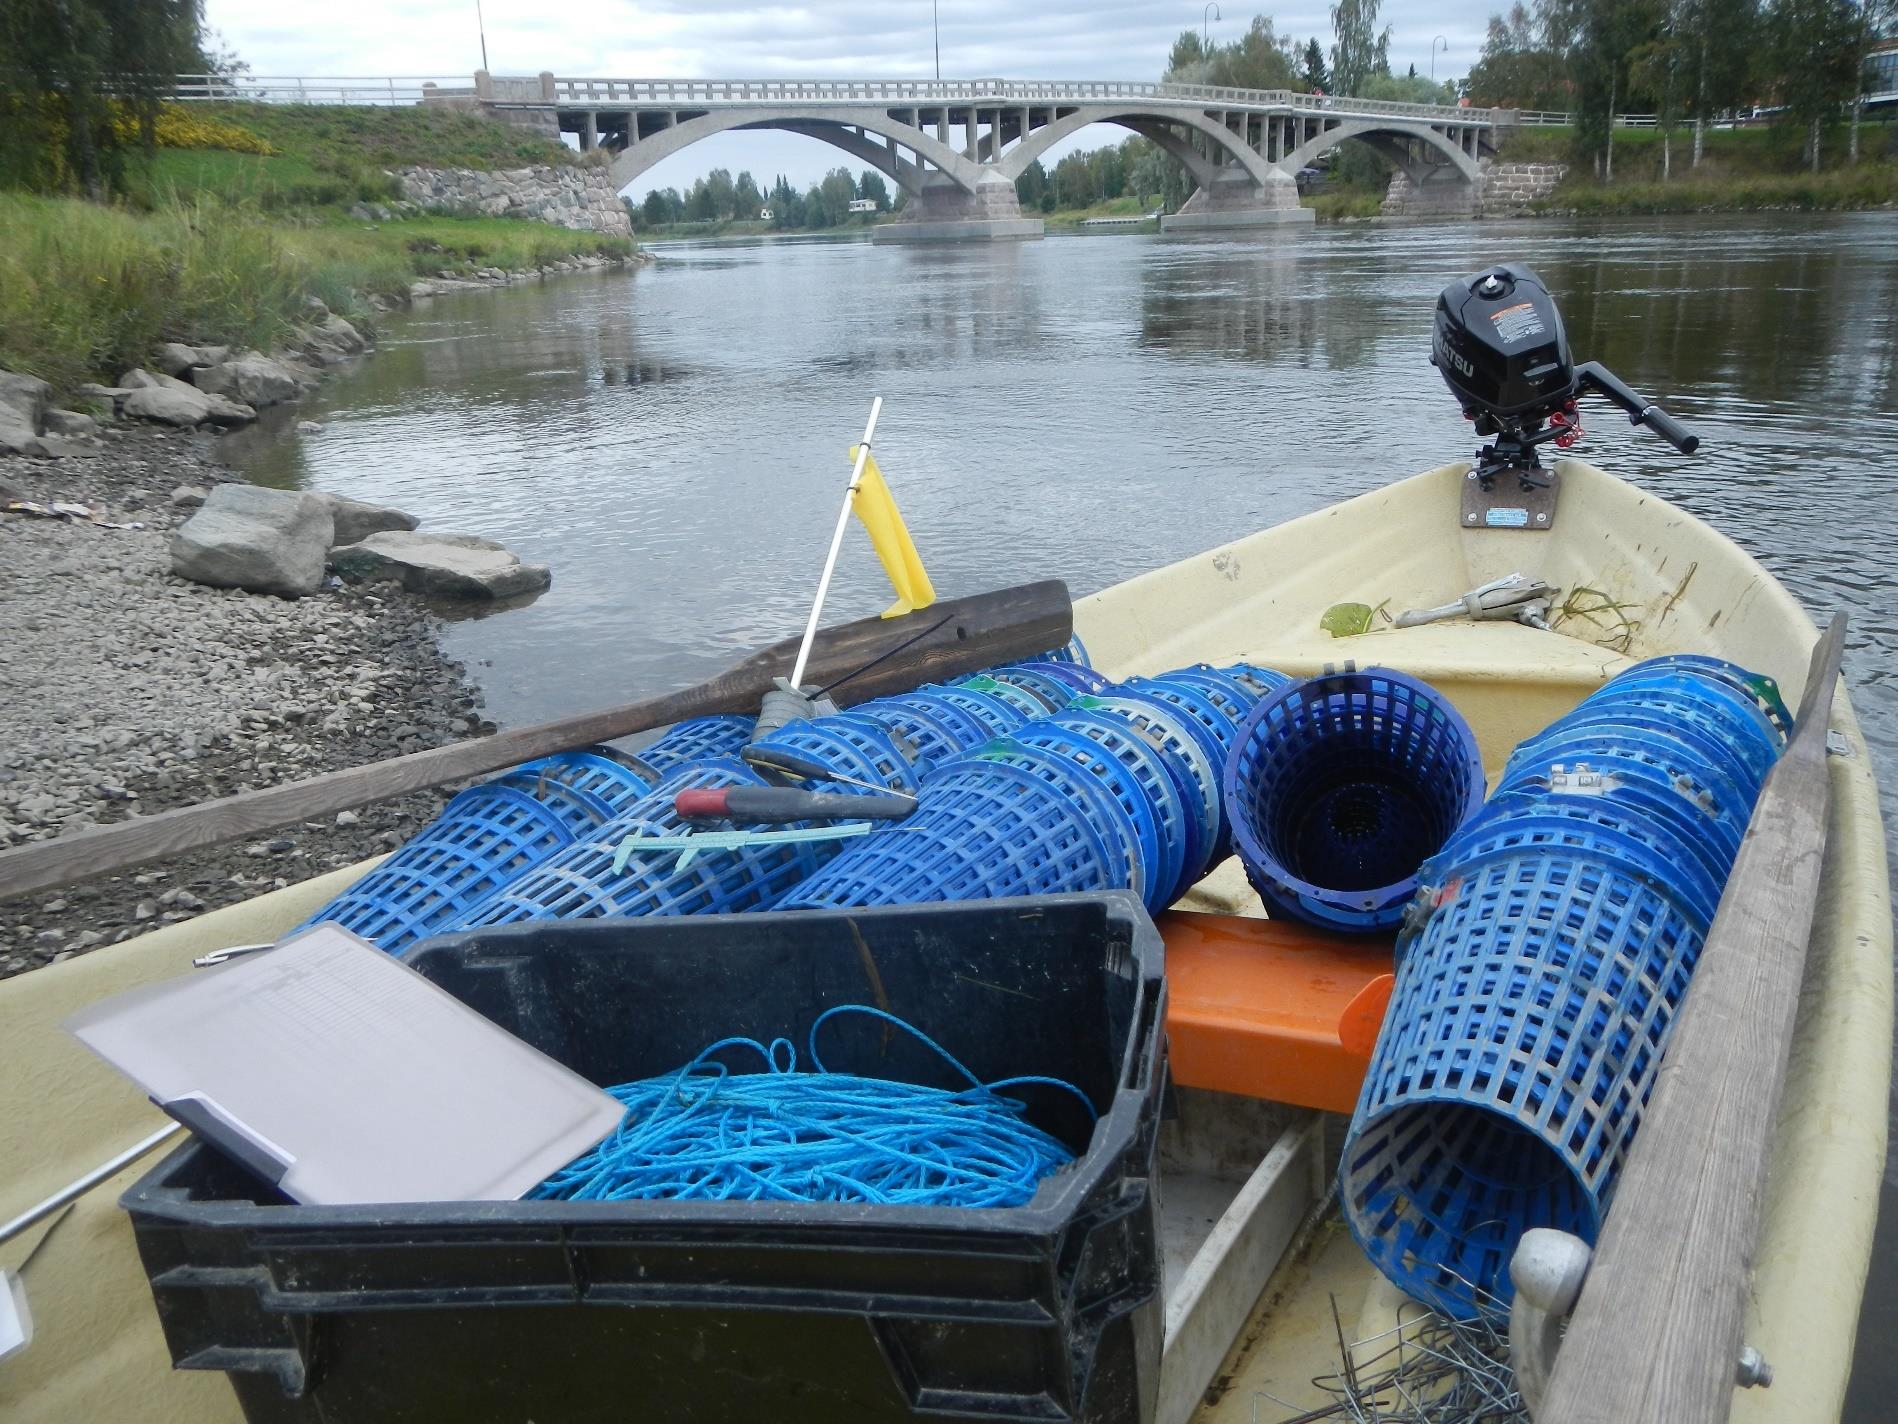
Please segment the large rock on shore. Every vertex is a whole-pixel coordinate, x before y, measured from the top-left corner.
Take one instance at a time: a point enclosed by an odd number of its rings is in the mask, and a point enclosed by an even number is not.
[[[51,435],[72,438],[91,438],[99,433],[98,421],[88,414],[61,409],[50,409],[45,414],[45,432]]]
[[[334,494],[318,493],[317,497],[328,504],[334,526],[333,544],[339,546],[353,545],[375,534],[385,532],[406,532],[415,530],[420,522],[419,518],[397,508],[377,505]]]
[[[181,379],[190,369],[207,363],[201,359],[197,349],[184,343],[171,342],[161,344],[153,354],[152,360],[162,374]]]
[[[248,354],[220,364],[196,370],[193,375],[196,388],[201,391],[231,398],[259,408],[294,400],[302,394],[303,385],[298,372],[283,362],[255,354]]]
[[[223,484],[212,489],[203,506],[175,532],[170,550],[173,573],[198,583],[297,597],[313,593],[322,585],[326,553],[333,539],[333,526],[327,503],[319,496],[242,484]]]
[[[298,335],[298,346],[310,358],[323,365],[335,364],[361,354],[367,349],[367,342],[358,330],[344,318],[330,314],[325,310],[321,319],[302,329]]]
[[[144,385],[133,388],[120,407],[120,413],[127,418],[145,420],[181,427],[193,427],[211,418],[213,409],[210,397],[179,382],[175,387]]]
[[[24,374],[0,371],[0,450],[19,452],[27,449],[43,427],[44,416],[51,402],[51,387],[44,380]]]
[[[143,389],[161,389],[194,392],[198,389],[192,384],[175,376],[140,368],[135,368],[122,373],[117,388],[126,390]]]
[[[544,591],[552,582],[548,567],[524,563],[498,542],[470,535],[384,532],[330,551],[330,566],[347,581],[359,582],[389,579],[400,581],[408,591],[431,597],[457,599],[498,599]]]

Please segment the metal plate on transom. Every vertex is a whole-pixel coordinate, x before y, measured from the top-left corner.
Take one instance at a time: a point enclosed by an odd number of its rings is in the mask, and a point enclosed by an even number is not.
[[[1554,526],[1561,477],[1557,470],[1544,468],[1532,470],[1505,469],[1492,475],[1486,484],[1473,469],[1465,475],[1460,520],[1464,528],[1512,529],[1543,533]]]

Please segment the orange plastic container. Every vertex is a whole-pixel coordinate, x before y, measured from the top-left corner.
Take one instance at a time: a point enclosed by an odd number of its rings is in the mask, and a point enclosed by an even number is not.
[[[1392,941],[1388,938],[1336,934],[1284,921],[1178,911],[1158,917],[1166,945],[1169,1036],[1173,1078],[1181,1085],[1347,1113],[1354,1108],[1392,989]]]

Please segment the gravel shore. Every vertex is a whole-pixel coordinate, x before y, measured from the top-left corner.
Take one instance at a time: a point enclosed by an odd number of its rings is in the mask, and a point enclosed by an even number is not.
[[[115,529],[84,521],[0,516],[0,848],[313,775],[491,731],[462,667],[439,652],[437,621],[419,601],[389,586],[334,588],[296,601],[190,584],[169,573],[170,533],[191,511],[169,503],[173,488],[232,480],[206,453],[207,437],[142,429],[116,431],[98,456],[54,461],[0,458],[0,483],[27,500],[86,503],[101,520],[144,523],[143,529]],[[181,920],[394,847],[434,815],[454,788],[440,788],[71,886],[0,901],[0,979]]]

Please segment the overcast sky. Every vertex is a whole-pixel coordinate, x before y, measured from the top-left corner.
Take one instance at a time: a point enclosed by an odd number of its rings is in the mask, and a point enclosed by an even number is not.
[[[929,0],[821,0],[775,5],[732,0],[481,0],[490,70],[497,74],[555,73],[563,77],[868,78],[930,77],[935,67]],[[475,0],[328,0],[319,6],[279,0],[206,0],[207,20],[258,76],[425,76],[465,83],[482,61]],[[1156,79],[1179,32],[1202,25],[1200,5],[1115,0],[938,0],[942,74],[946,77]],[[765,183],[780,172],[802,186],[849,158],[817,140],[772,132],[719,135],[687,149],[642,177],[632,196],[651,186],[685,186],[711,167],[748,168]],[[1386,2],[1382,18],[1393,27],[1392,69],[1430,72],[1433,37],[1444,36],[1435,64],[1438,78],[1459,77],[1475,59],[1494,0],[1443,0],[1396,5]],[[1327,5],[1320,0],[1299,0],[1272,14],[1279,32],[1331,42]],[[1234,0],[1208,26],[1214,39],[1239,36],[1257,11]],[[1123,129],[1085,130],[1061,150],[1120,140]]]

